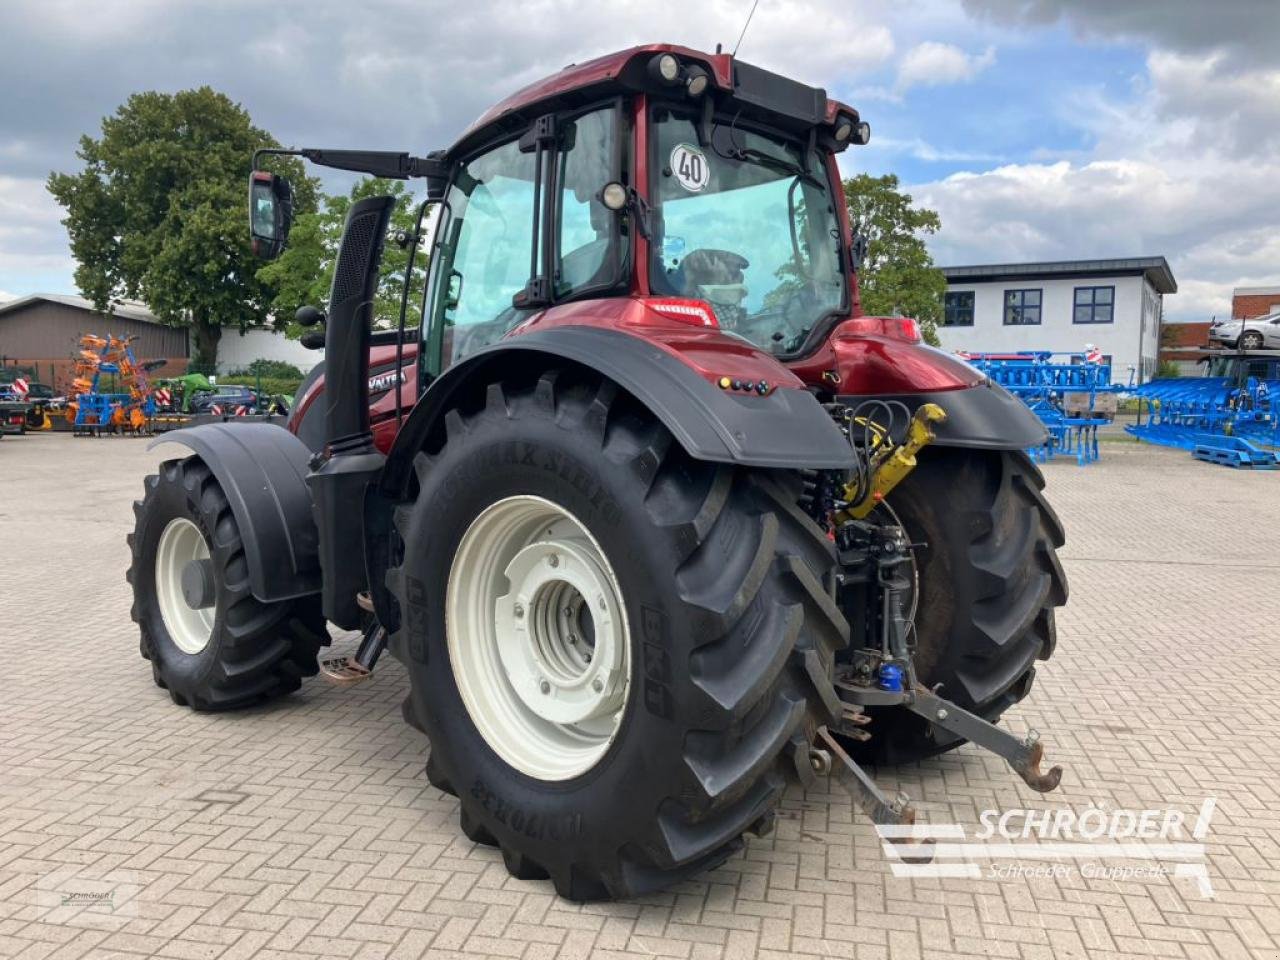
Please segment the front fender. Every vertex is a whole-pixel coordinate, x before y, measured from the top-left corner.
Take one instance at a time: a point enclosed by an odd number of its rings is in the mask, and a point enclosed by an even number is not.
[[[779,388],[762,397],[720,389],[679,359],[638,336],[598,327],[568,326],[533,332],[486,347],[455,365],[434,381],[404,424],[389,455],[383,489],[392,496],[405,490],[413,455],[424,447],[433,429],[466,387],[499,379],[507,372],[558,359],[591,368],[637,398],[659,419],[692,458],[766,468],[848,469],[854,466],[854,456],[848,442],[812,394],[802,389]]]
[[[318,548],[319,540],[306,479],[311,453],[303,442],[281,426],[261,423],[211,423],[165,434],[151,444],[151,448],[168,443],[184,445],[207,465],[225,492],[244,543],[250,588],[257,600],[271,603],[319,593],[322,579]]]

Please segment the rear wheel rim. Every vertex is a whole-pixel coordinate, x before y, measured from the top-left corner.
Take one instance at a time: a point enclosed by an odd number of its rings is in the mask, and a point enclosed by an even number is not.
[[[621,726],[631,683],[630,633],[620,585],[600,545],[581,522],[565,508],[538,496],[513,496],[490,505],[472,523],[461,540],[450,569],[446,595],[446,638],[452,673],[469,716],[488,745],[505,763],[538,780],[559,781],[579,776],[593,768],[605,754]]]
[[[189,562],[210,559],[209,547],[202,532],[190,519],[179,517],[170,521],[162,531],[156,551],[155,574],[156,594],[162,618],[170,637],[181,652],[188,655],[197,655],[207,647],[212,636],[215,616],[215,606],[195,609],[188,605],[182,589],[182,573]]]

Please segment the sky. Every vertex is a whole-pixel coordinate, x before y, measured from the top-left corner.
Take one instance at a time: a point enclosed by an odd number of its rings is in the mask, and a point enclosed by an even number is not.
[[[738,53],[743,59],[817,86],[857,108],[873,128],[871,144],[842,155],[844,172],[896,173],[916,201],[940,212],[943,230],[928,242],[938,265],[1165,255],[1177,279],[1180,293],[1166,298],[1166,319],[1195,321],[1229,313],[1231,287],[1280,283],[1280,73],[1275,54],[1280,35],[1280,2],[1276,0],[761,0]],[[642,42],[671,41],[705,49],[736,42],[751,0],[636,0],[611,4],[590,0],[367,0],[215,0],[5,0],[0,6],[0,91],[0,299],[36,292],[76,292],[62,214],[43,186],[49,171],[77,171],[76,143],[134,92],[210,85],[243,104],[257,124],[288,145],[424,151],[448,145],[484,108],[514,89],[577,61]]]

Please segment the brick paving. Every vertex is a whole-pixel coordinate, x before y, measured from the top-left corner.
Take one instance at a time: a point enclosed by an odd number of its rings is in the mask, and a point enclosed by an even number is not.
[[[0,956],[17,958],[132,957],[214,958],[427,956],[748,958],[1137,957],[1280,957],[1280,746],[1274,731],[1280,714],[1280,477],[1197,464],[1184,452],[1108,442],[1098,465],[1049,464],[1049,491],[1066,524],[1072,601],[1059,616],[1060,645],[1029,699],[1008,715],[1010,728],[1042,730],[1051,758],[1068,769],[1050,807],[1172,807],[1193,816],[1206,797],[1218,804],[1206,841],[1212,898],[1186,878],[1104,879],[1069,860],[1058,877],[998,877],[986,862],[978,879],[895,878],[871,826],[840,790],[788,793],[776,830],[708,876],[632,903],[576,905],[557,900],[547,883],[511,880],[495,850],[469,843],[457,829],[456,801],[425,784],[425,742],[399,719],[406,675],[391,661],[363,686],[341,691],[314,680],[279,704],[234,715],[199,715],[172,705],[139,657],[124,574],[131,502],[158,455],[132,439],[81,440],[45,434],[0,443],[0,651],[7,680],[0,690]],[[883,786],[909,791],[931,822],[960,821],[973,836],[980,810],[1039,806],[1040,801],[994,758],[968,746],[943,758],[878,775]]]

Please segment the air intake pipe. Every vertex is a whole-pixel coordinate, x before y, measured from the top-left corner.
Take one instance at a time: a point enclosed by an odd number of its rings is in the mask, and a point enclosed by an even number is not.
[[[373,302],[388,223],[395,202],[393,197],[381,196],[357,201],[348,212],[331,291],[325,346],[325,447],[315,459],[308,479],[319,536],[320,560],[323,573],[322,605],[325,617],[339,626],[351,630],[361,626],[361,613],[355,598],[367,585],[363,562],[363,505],[366,486],[380,474],[385,459],[375,448],[370,430],[368,394],[369,355]]]

